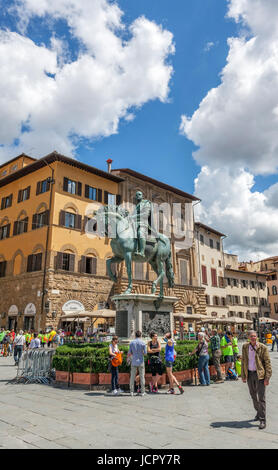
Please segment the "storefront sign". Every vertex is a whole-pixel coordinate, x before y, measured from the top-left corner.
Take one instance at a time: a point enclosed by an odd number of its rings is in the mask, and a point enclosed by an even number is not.
[[[72,300],[67,302],[63,305],[62,309],[64,313],[77,313],[85,311],[85,309],[82,303],[78,301],[74,300]]]
[[[18,315],[18,309],[16,305],[11,305],[8,311],[8,316],[14,316]]]
[[[29,315],[35,315],[36,313],[36,307],[33,303],[29,303],[29,305],[28,303],[25,309],[24,314],[24,315],[28,316]]]

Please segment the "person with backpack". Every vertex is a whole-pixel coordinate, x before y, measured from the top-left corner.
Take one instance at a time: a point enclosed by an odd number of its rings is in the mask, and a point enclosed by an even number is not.
[[[112,394],[115,395],[122,393],[123,391],[120,389],[118,381],[118,368],[122,363],[122,356],[123,352],[120,351],[118,345],[118,336],[113,336],[112,341],[112,342],[109,346],[109,356],[110,360],[111,376],[111,380]]]
[[[41,343],[37,333],[34,333],[33,338],[30,343],[29,348],[30,349],[35,349],[40,348]]]
[[[176,384],[181,394],[183,394],[184,390],[177,380],[172,371],[174,362],[176,356],[174,348],[174,342],[171,336],[171,332],[168,332],[164,338],[165,343],[166,341],[165,354],[165,360],[166,370],[169,381],[169,389],[167,393],[168,394],[175,394],[174,386],[174,382]]]
[[[208,341],[209,339],[204,332],[199,332],[198,337],[199,342],[196,348],[190,353],[189,354],[190,356],[196,354],[197,354],[198,358],[198,372],[201,386],[209,386],[210,384],[210,374],[208,365],[209,361],[208,345]]]
[[[162,362],[160,356],[161,349],[161,345],[158,339],[158,335],[154,332],[151,332],[150,335],[151,341],[149,341],[147,346],[147,350],[149,357],[149,363],[151,371],[152,376],[152,380],[149,385],[150,389],[150,393],[158,393],[158,381],[162,374]]]

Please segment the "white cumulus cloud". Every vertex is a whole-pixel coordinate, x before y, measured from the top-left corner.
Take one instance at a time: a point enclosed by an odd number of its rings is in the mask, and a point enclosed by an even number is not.
[[[144,17],[138,17],[128,28],[122,20],[123,13],[117,5],[107,0],[19,0],[11,8],[12,13],[19,16],[19,32],[0,31],[0,84],[2,92],[0,96],[1,121],[0,134],[0,159],[13,156],[21,151],[42,155],[54,149],[72,156],[79,138],[94,138],[108,136],[118,131],[121,119],[132,120],[136,108],[138,109],[148,101],[158,99],[163,102],[167,100],[169,92],[169,85],[173,70],[168,61],[169,56],[174,53],[173,35],[162,27]],[[33,18],[40,19],[51,25],[52,35],[49,48],[28,38],[28,24]],[[55,29],[55,20],[64,20],[67,24],[72,38],[78,41],[79,47],[76,59],[70,59],[70,46],[64,37],[59,37]]]
[[[229,51],[226,65],[221,72],[221,82],[219,86],[210,90],[192,116],[182,115],[180,131],[198,147],[194,154],[194,158],[203,168],[196,181],[196,194],[204,199],[198,213],[202,220],[218,228],[229,236],[226,243],[227,249],[238,251],[242,257],[251,257],[259,254],[268,256],[278,253],[278,185],[272,185],[265,193],[254,192],[254,175],[277,173],[278,161],[278,2],[274,0],[229,0],[227,17],[232,18],[241,25],[240,36],[228,39]]]

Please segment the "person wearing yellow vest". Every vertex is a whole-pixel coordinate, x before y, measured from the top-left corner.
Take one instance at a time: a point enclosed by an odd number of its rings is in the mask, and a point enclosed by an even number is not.
[[[232,367],[233,359],[233,354],[232,337],[232,333],[228,331],[222,338],[220,344],[222,354],[224,357],[225,364],[226,378],[228,369]]]
[[[44,332],[42,332],[41,339],[41,345],[44,349],[45,346],[48,342],[48,338],[46,333]]]
[[[233,355],[234,364],[235,363],[236,363],[239,352],[238,343],[238,339],[235,333],[232,338]]]
[[[57,333],[53,328],[50,333],[48,335],[48,347],[53,347],[53,340]]]
[[[242,356],[240,355],[238,355],[235,364],[236,374],[237,372],[238,377],[241,377],[241,360]]]

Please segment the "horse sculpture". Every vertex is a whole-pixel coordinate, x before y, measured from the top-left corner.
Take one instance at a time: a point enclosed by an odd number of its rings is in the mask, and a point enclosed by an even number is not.
[[[169,238],[162,234],[155,232],[155,236],[146,242],[145,256],[136,255],[137,242],[136,235],[136,230],[127,210],[121,207],[115,206],[106,206],[99,209],[95,214],[98,226],[103,228],[105,235],[114,234],[110,243],[114,256],[107,260],[107,271],[111,280],[117,283],[117,278],[111,269],[111,264],[118,264],[124,261],[127,270],[128,280],[128,286],[124,294],[130,294],[132,291],[132,261],[143,263],[148,262],[158,277],[152,284],[152,294],[155,294],[158,282],[160,286],[159,298],[163,299],[163,281],[165,274],[165,267],[169,287],[174,287],[174,276],[171,259],[171,246]]]

